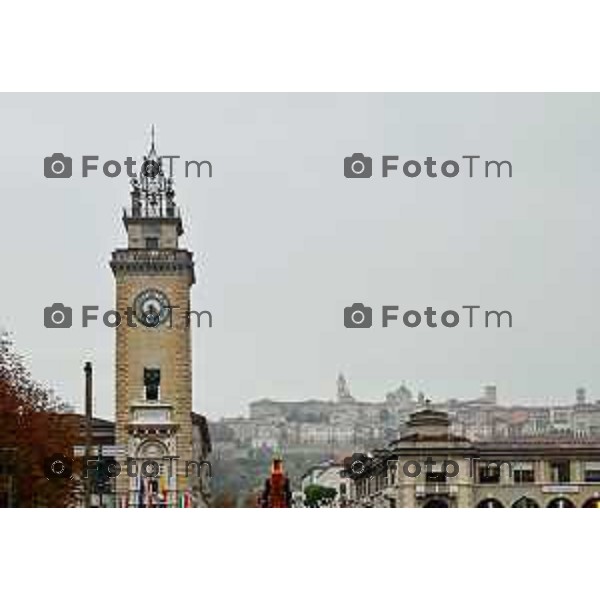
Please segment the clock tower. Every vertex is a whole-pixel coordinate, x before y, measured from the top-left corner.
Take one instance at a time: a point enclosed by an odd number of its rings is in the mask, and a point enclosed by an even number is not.
[[[194,494],[195,467],[186,477],[186,462],[199,459],[194,450],[193,438],[191,332],[189,324],[190,290],[195,281],[193,254],[179,246],[179,239],[183,232],[182,220],[176,204],[172,173],[166,176],[155,146],[153,127],[151,146],[143,162],[139,175],[131,179],[130,207],[124,210],[123,221],[127,235],[127,247],[113,251],[111,265],[116,285],[116,309],[121,316],[121,323],[116,329],[116,437],[121,473],[117,478],[117,506],[187,506],[200,504]]]

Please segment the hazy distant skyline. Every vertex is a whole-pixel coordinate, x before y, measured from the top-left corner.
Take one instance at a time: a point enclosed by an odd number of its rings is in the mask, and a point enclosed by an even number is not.
[[[43,327],[43,307],[58,301],[69,305],[96,304],[108,311],[114,304],[114,280],[108,264],[112,250],[127,244],[120,214],[130,201],[127,175],[111,179],[96,171],[84,180],[77,169],[72,179],[49,180],[43,177],[43,158],[57,151],[75,157],[92,153],[104,160],[140,159],[148,144],[151,123],[157,126],[159,152],[213,163],[213,177],[197,179],[176,173],[176,190],[186,229],[181,245],[195,252],[198,282],[192,289],[192,308],[213,312],[214,325],[193,331],[194,409],[211,417],[246,414],[248,401],[264,397],[279,399],[334,398],[337,373],[344,372],[357,399],[379,400],[403,382],[435,400],[478,397],[484,384],[497,384],[499,401],[574,401],[575,387],[586,386],[589,398],[600,398],[600,371],[595,343],[600,329],[596,315],[599,288],[597,254],[600,105],[597,95],[487,94],[80,94],[0,95],[0,159],[2,290],[0,327],[10,331],[18,351],[25,354],[34,377],[48,384],[79,411],[83,408],[83,362],[94,361],[96,413],[111,419],[114,409],[114,331],[99,325],[51,331]],[[370,305],[397,304],[403,309],[455,309],[467,303],[513,312],[512,330],[381,327],[354,331],[343,327],[343,308],[356,301]],[[476,153],[484,159],[512,161],[513,178],[408,178],[399,173],[356,181],[343,177],[343,158],[356,152],[372,155],[395,154],[403,160],[432,158],[441,161]]]

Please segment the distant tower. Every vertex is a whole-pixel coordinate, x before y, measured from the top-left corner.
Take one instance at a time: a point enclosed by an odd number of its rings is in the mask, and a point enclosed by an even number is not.
[[[490,403],[495,404],[497,401],[497,389],[495,385],[486,385],[483,389],[483,400]]]
[[[352,395],[350,391],[348,383],[344,375],[340,373],[337,379],[337,392],[336,397],[338,402],[354,402],[355,400]]]
[[[394,391],[386,393],[386,402],[393,404],[401,405],[405,407],[411,406],[413,398],[412,393],[404,382]]]
[[[576,389],[576,404],[578,405],[582,405],[586,403],[586,389],[582,387],[580,387]]]
[[[172,178],[164,174],[155,143],[153,127],[151,145],[142,165],[140,175],[131,179],[131,207],[124,211],[123,220],[128,239],[127,247],[114,250],[110,265],[114,274],[116,287],[116,309],[123,317],[121,325],[116,328],[116,442],[123,456],[135,458],[138,474],[144,461],[154,461],[161,466],[159,474],[150,478],[119,476],[117,480],[117,494],[119,505],[153,505],[157,498],[169,506],[177,506],[184,495],[189,499],[192,488],[184,474],[186,461],[192,460],[192,379],[191,333],[186,317],[190,308],[190,288],[195,281],[193,257],[190,251],[178,247],[178,241],[183,232],[182,220],[176,204]],[[179,456],[171,465],[161,459],[166,456]]]

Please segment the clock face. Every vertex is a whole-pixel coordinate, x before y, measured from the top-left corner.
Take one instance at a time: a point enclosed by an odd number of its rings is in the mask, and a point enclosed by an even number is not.
[[[166,295],[158,289],[148,289],[139,293],[134,302],[134,313],[139,322],[148,327],[155,327],[169,318],[169,311],[170,303]]]

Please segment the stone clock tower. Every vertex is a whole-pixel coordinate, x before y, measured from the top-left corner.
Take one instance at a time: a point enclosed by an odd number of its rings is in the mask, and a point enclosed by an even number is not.
[[[165,175],[155,147],[153,130],[151,147],[142,165],[140,175],[131,179],[131,206],[124,211],[123,221],[127,234],[127,247],[113,252],[110,264],[116,281],[116,309],[123,318],[116,330],[116,440],[122,472],[117,478],[117,502],[119,506],[198,505],[191,476],[186,478],[186,461],[201,459],[193,449],[192,379],[191,332],[187,317],[190,309],[190,289],[195,280],[192,252],[179,247],[179,239],[183,232],[181,216],[176,204],[172,177]],[[153,475],[150,462],[146,472],[151,476],[142,478],[140,471],[145,460],[160,464],[160,472]],[[125,467],[128,457],[135,476],[127,476]],[[167,460],[167,456],[178,456],[178,460]],[[189,473],[196,475],[193,467]]]

